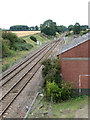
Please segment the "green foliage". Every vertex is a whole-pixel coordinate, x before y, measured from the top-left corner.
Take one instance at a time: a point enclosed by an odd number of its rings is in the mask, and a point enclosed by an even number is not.
[[[15,53],[16,50],[22,51],[20,50],[28,50],[32,48],[33,46],[30,44],[26,43],[26,41],[24,39],[20,38],[17,37],[14,33],[8,32],[3,32],[2,35],[3,40],[2,41],[2,57],[6,57],[11,56]]]
[[[41,32],[45,33],[47,35],[51,35],[55,36],[56,34],[56,32],[61,33],[65,32],[67,29],[67,27],[62,25],[61,26],[57,26],[55,21],[54,23],[53,21],[49,19],[50,20],[47,20],[40,26]]]
[[[14,25],[16,26],[11,26],[10,29],[12,31],[24,31],[29,30],[29,27],[24,25]]]
[[[38,42],[37,41],[36,37],[32,36],[30,36],[30,39],[34,41],[34,42]]]
[[[2,66],[2,72],[8,69],[9,68],[9,64],[6,64]]]
[[[15,41],[16,43],[18,41],[18,37],[13,33],[9,32],[3,32],[2,34],[2,38],[5,39],[9,40],[10,42],[10,49],[14,48]]]
[[[20,44],[16,43],[15,43],[14,47],[16,52],[16,50],[22,51],[23,50],[28,50],[32,48],[33,46],[33,45],[25,43],[23,45],[22,41]]]
[[[73,25],[69,25],[68,28],[69,31],[72,31],[74,27]]]
[[[72,84],[68,82],[62,82],[62,83],[61,87],[62,85],[61,93],[61,98],[62,100],[66,100],[70,98],[72,95],[72,90],[71,92],[72,88]]]
[[[62,25],[61,26],[57,26],[57,32],[60,33],[64,33],[67,29],[67,27]]]
[[[52,95],[53,96],[53,100],[56,102],[58,101],[65,100],[69,99],[72,95],[72,90],[71,92],[72,87],[71,83],[65,83],[63,82],[61,77],[60,74],[60,67],[59,67],[57,59],[51,60],[52,59],[48,59],[42,63],[44,66],[43,71],[42,69],[42,74],[44,78],[44,93],[45,95],[48,99],[49,101]]]
[[[35,29],[35,30],[39,30],[39,28],[36,24]]]
[[[81,30],[80,25],[79,23],[76,23],[73,28],[74,35],[75,34],[79,34]]]
[[[72,34],[70,32],[66,34],[65,37],[70,36]]]
[[[88,25],[81,25],[80,28],[81,26],[81,31],[86,31],[87,28],[88,30]]]
[[[60,35],[57,31],[56,33],[56,37],[59,37]]]
[[[7,45],[6,41],[2,40],[2,58],[5,57],[11,56],[15,54],[16,53],[11,50],[9,48],[8,43]]]
[[[86,31],[84,31],[80,34],[83,35],[85,34],[88,33],[87,29]]]
[[[5,39],[12,40],[13,38],[15,42],[16,41],[18,40],[18,36],[17,38],[16,34],[10,32],[4,31],[2,34],[2,38]]]
[[[56,33],[56,26],[57,28],[56,23],[49,19],[50,20],[47,20],[40,26],[41,32],[45,33],[47,35],[54,35],[55,37]]]
[[[53,101],[57,102],[59,98],[60,96],[61,98],[61,93],[60,89],[57,84],[53,81],[52,83],[47,81],[46,92],[46,96],[50,101],[51,96],[53,96]]]
[[[60,87],[61,80],[59,75],[60,71],[60,68],[58,64],[57,59],[54,60],[48,59],[42,63],[45,67],[43,68],[42,73],[43,76],[45,80],[44,82],[44,86],[46,86],[46,82],[48,81],[53,82],[54,80],[56,84],[57,83]],[[52,75],[52,73],[53,73],[53,74]]]

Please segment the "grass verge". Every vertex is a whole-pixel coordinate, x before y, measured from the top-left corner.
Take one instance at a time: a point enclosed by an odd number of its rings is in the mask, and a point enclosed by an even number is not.
[[[71,99],[67,101],[64,101],[60,103],[53,103],[51,107],[51,110],[50,115],[47,114],[49,110],[50,102],[46,101],[44,97],[39,104],[34,111],[33,111],[29,114],[29,118],[49,118],[47,117],[52,118],[77,118],[75,117],[80,118],[87,118],[88,116],[88,97],[86,96],[81,96],[79,97],[78,97]]]
[[[52,36],[50,39],[43,37],[41,33],[37,33],[39,34],[35,34],[21,37],[22,38],[28,43],[34,46],[29,50],[28,51],[24,50],[20,51],[15,51],[15,54],[10,57],[11,56],[5,57],[2,59],[2,72],[6,70],[13,65],[17,63],[19,62],[17,61],[21,61],[19,60],[23,59],[24,56],[28,56],[26,55],[32,51],[36,51],[34,50],[39,48],[40,47],[42,47],[39,45],[37,45],[37,43],[31,40],[30,37],[31,36],[37,37],[36,38],[37,40],[42,43],[42,46],[44,45],[44,44],[48,42],[52,39],[54,38]],[[0,31],[0,35],[1,37],[1,32],[3,31]],[[18,44],[17,46],[19,46]]]

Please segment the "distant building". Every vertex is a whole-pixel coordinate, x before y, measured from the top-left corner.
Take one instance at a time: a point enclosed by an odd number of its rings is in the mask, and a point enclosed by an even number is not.
[[[78,89],[80,93],[82,92],[86,93],[85,92],[90,89],[90,76],[89,69],[90,57],[89,59],[90,55],[90,51],[89,47],[90,43],[90,33],[89,33],[85,35],[84,35],[81,37],[77,38],[74,40],[73,40],[69,43],[63,46],[60,51],[58,55],[58,59],[61,69],[62,77],[64,81],[68,81],[73,82],[73,87],[74,89]]]

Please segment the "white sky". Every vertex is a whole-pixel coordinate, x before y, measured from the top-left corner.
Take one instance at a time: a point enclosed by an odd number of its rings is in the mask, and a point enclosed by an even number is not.
[[[52,19],[53,21],[57,23],[57,25],[63,25],[67,26],[71,24],[73,24],[73,25],[77,22],[79,22],[81,26],[82,25],[87,25],[88,23],[88,4],[89,0],[0,0],[0,9],[1,13],[0,22],[0,28],[8,28],[13,25],[24,25],[33,26],[37,25],[40,26],[44,21],[48,19]]]

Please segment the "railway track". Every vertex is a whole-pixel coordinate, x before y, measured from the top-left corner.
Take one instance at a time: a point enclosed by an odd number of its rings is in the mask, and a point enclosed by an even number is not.
[[[2,112],[0,113],[0,117],[3,117],[4,114],[9,107],[17,97],[22,91],[25,87],[35,74],[41,66],[41,64],[40,63],[47,58],[56,46],[58,45],[59,41],[58,39],[57,41],[49,43],[39,50],[34,54],[27,58],[22,62],[17,65],[12,69],[10,69],[7,73],[2,76],[2,80],[0,80],[1,83],[2,81],[2,86],[0,86],[0,89],[2,89],[2,95],[0,99],[0,101],[2,104]]]
[[[49,45],[45,46],[44,48],[37,52],[37,55],[36,53],[29,58],[24,61],[16,67],[15,65],[15,68],[10,71],[2,77],[2,81],[0,81],[1,82],[0,87],[0,88],[6,84],[7,83],[11,81],[13,77],[14,78],[17,74],[18,78],[22,72],[23,74],[23,70],[27,69],[26,70],[26,72],[28,68],[27,68],[33,60],[37,57],[47,48],[48,48]],[[18,75],[18,73],[19,73],[19,74]],[[10,82],[10,84],[11,84],[11,83]]]
[[[47,58],[58,44],[60,40],[56,40],[58,41],[55,41],[45,45],[45,46],[36,52],[32,55],[31,55],[25,59],[25,60],[13,67],[4,74],[3,75],[1,80],[0,78],[0,82],[2,82],[2,86],[0,86],[0,88],[2,91],[2,95],[0,99],[0,101],[2,104],[2,111],[0,113],[0,117],[3,117],[4,113],[7,111],[10,106],[14,101],[17,97],[22,91],[32,78],[41,66],[41,64],[40,63]]]
[[[4,84],[0,87],[2,88],[2,92],[3,96],[6,96],[4,95],[8,93],[5,91],[9,91],[10,88],[13,88],[14,84],[18,84],[21,79],[22,81],[23,77],[25,77],[28,73],[28,72],[32,70],[32,69],[37,63],[38,59],[41,59],[39,58],[42,56],[43,56],[44,52],[42,50],[42,54],[40,53],[39,55],[40,57],[38,58],[37,56],[32,60],[33,61],[29,63],[28,66],[24,66],[23,70],[18,71],[18,73],[16,72],[15,76],[14,74],[12,78],[11,76],[8,80],[9,81],[4,82]],[[50,48],[46,48],[47,50]],[[4,97],[1,98],[0,97],[0,101],[2,98]],[[44,51],[46,52],[48,51]],[[7,85],[8,83],[8,87]],[[46,54],[47,53],[45,53],[45,54]],[[37,58],[36,59],[36,57],[37,57]],[[26,65],[26,64],[25,63],[25,65]],[[22,69],[22,68],[21,67],[21,69]],[[11,78],[13,79],[10,79]],[[18,81],[17,82],[17,80],[18,80]],[[7,84],[6,85],[6,83],[7,83]]]
[[[15,65],[10,69],[0,75],[0,81],[5,78],[8,77],[6,76],[12,73],[12,72],[16,70],[22,65],[30,59],[37,54],[46,47],[47,47],[47,43],[43,48],[40,49],[36,52],[22,61],[23,62],[20,62],[16,65]],[[48,46],[50,44],[49,42]]]

